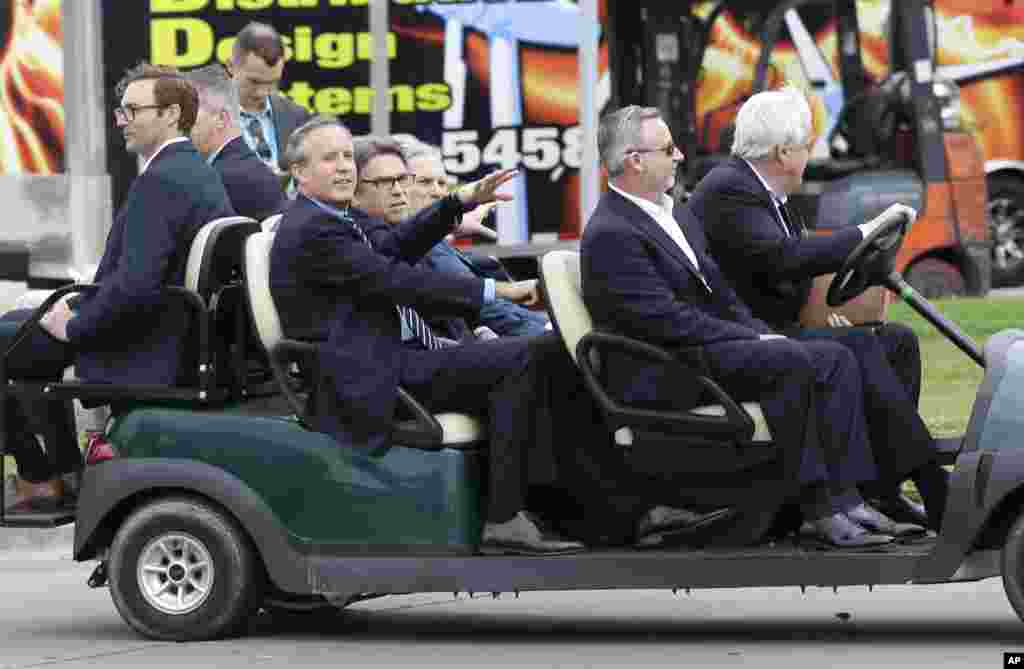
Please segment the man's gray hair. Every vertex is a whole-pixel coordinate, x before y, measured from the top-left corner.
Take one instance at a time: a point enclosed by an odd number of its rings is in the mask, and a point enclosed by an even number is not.
[[[284,163],[287,168],[305,164],[308,159],[306,152],[305,139],[311,133],[321,128],[334,126],[350,132],[348,128],[334,115],[315,115],[309,120],[295,129],[289,137],[284,151]]]
[[[418,140],[410,142],[403,142],[396,136],[392,137],[399,141],[400,146],[404,159],[407,164],[411,161],[420,158],[436,158],[441,161],[443,158],[442,150],[438,147]]]
[[[358,174],[360,179],[367,163],[374,158],[381,155],[395,155],[405,163],[405,158],[399,143],[390,137],[374,135],[364,135],[354,138],[354,158]]]
[[[735,123],[735,133],[731,151],[733,155],[748,160],[757,160],[769,157],[776,147],[805,144],[811,139],[812,127],[812,114],[807,98],[803,92],[791,85],[778,90],[761,92],[748,99],[739,110]]]
[[[630,105],[606,114],[600,120],[597,138],[599,156],[610,177],[615,178],[623,173],[625,158],[633,150],[643,148],[642,125],[645,120],[661,118],[661,111],[655,107],[642,107],[635,105]]]
[[[184,73],[184,77],[194,85],[198,93],[200,106],[212,111],[226,111],[232,123],[239,127],[241,121],[240,106],[237,86],[223,66],[217,63],[213,63]]]

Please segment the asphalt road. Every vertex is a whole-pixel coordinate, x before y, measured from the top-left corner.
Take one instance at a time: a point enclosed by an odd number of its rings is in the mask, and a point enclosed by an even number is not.
[[[674,596],[668,591],[624,591],[565,593],[527,593],[514,597],[431,595],[394,596],[360,603],[337,615],[314,618],[257,616],[245,638],[197,644],[152,643],[139,637],[122,622],[105,590],[90,590],[84,583],[93,565],[73,563],[64,547],[32,550],[26,547],[0,552],[0,667],[245,667],[431,666],[450,667],[513,666],[531,667],[722,666],[779,667],[1001,667],[1003,650],[1024,650],[1024,630],[1005,599],[999,579],[949,586],[845,588],[838,591],[810,589],[803,596],[797,588],[702,591]]]

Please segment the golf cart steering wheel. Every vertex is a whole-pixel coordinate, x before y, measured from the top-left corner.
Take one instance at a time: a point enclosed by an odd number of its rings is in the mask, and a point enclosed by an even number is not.
[[[910,221],[909,217],[904,214],[893,218],[881,225],[859,243],[846,259],[832,281],[827,292],[826,301],[830,307],[837,307],[860,295],[866,289],[874,285],[885,285],[885,281],[894,271],[896,258]]]

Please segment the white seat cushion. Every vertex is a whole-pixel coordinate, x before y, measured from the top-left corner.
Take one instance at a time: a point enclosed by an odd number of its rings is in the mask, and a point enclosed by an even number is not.
[[[755,430],[751,442],[770,442],[772,437],[760,404],[751,402],[744,402],[741,406],[753,420],[755,425]],[[634,435],[632,429],[628,427],[623,427],[616,430],[614,437],[617,445],[624,446],[631,446],[634,441]],[[702,406],[692,409],[690,413],[712,416],[725,416],[725,409],[719,404]]]
[[[473,416],[457,413],[442,413],[434,415],[442,427],[442,445],[461,445],[484,441],[487,437],[486,429],[479,419]]]

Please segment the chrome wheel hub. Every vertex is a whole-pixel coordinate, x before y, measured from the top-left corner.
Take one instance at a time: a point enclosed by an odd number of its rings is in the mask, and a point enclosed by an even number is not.
[[[137,575],[140,591],[147,603],[163,613],[174,615],[182,615],[194,611],[204,603],[210,594],[215,576],[214,566],[208,549],[202,542],[190,535],[182,533],[170,533],[156,537],[146,544],[139,557]]]

